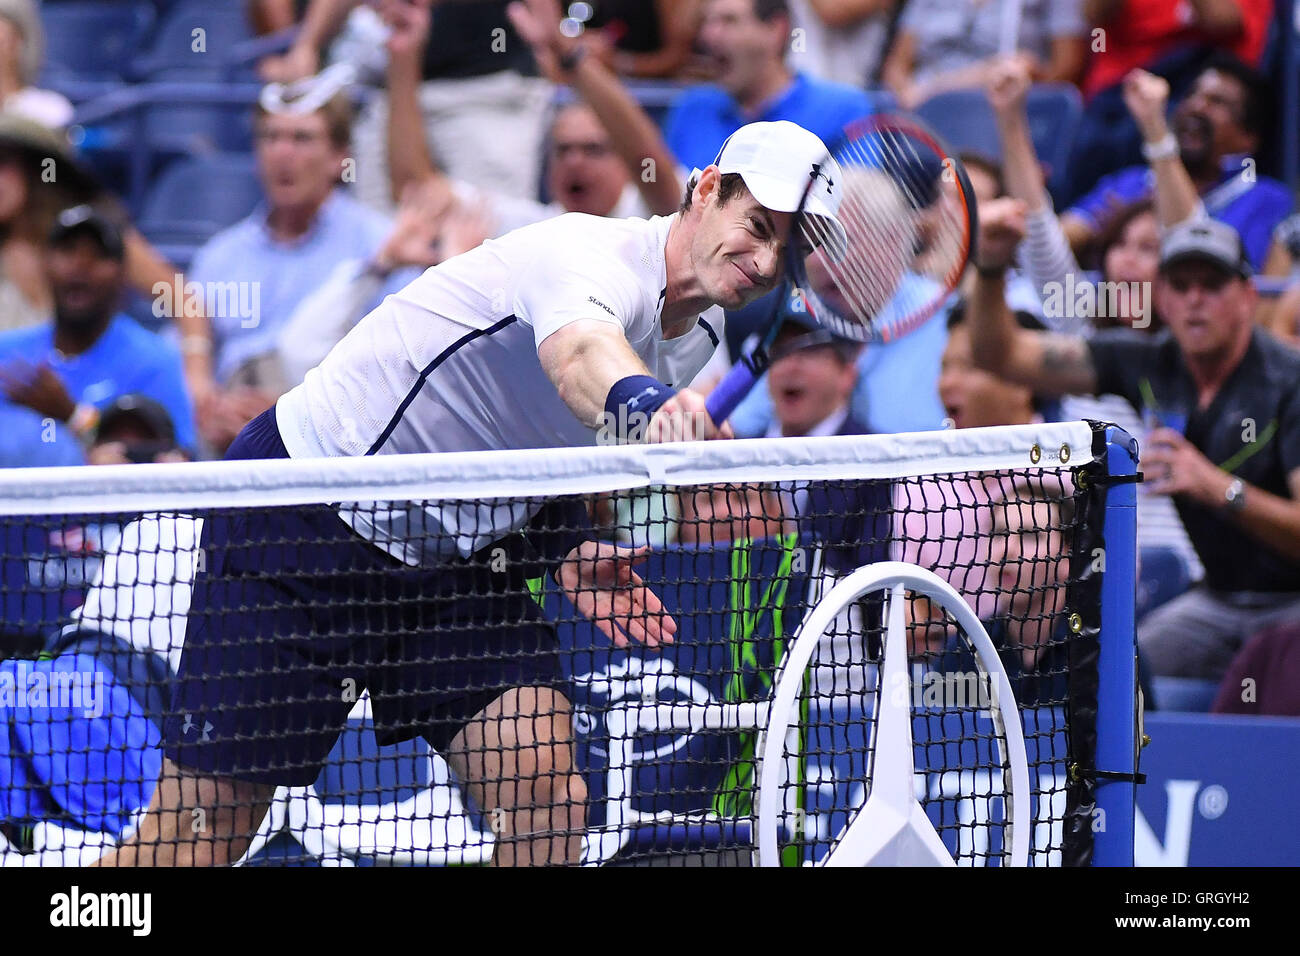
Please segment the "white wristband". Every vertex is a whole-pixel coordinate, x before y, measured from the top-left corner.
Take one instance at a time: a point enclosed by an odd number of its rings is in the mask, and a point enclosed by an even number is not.
[[[1163,138],[1154,143],[1143,143],[1141,149],[1144,159],[1150,164],[1158,161],[1177,157],[1179,153],[1178,143],[1172,132],[1167,132]]]

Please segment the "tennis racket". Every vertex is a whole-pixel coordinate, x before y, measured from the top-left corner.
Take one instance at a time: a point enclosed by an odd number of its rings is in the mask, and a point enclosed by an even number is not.
[[[823,161],[813,166],[786,245],[783,288],[775,297],[772,315],[757,347],[738,361],[705,401],[714,423],[725,422],[770,365],[770,349],[783,322],[791,316],[826,329],[838,336],[866,343],[888,342],[907,334],[932,317],[957,286],[974,252],[977,223],[975,198],[966,171],[933,131],[913,117],[881,113],[849,124]],[[808,202],[815,188],[825,210],[825,194],[839,198],[833,221],[810,211]]]

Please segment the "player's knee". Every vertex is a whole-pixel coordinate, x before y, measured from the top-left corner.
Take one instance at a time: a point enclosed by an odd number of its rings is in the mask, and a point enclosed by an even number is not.
[[[581,774],[573,771],[567,760],[562,767],[556,766],[549,760],[534,761],[531,773],[526,776],[527,784],[524,789],[522,802],[534,806],[562,807],[566,806],[582,808],[587,799],[587,787]]]
[[[556,799],[552,805],[562,805],[570,807],[572,811],[582,812],[588,797],[588,793],[585,781],[581,774],[573,772],[557,776],[557,785],[553,788]]]

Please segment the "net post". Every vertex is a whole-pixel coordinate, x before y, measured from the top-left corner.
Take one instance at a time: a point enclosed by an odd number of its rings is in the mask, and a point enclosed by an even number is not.
[[[1096,769],[1130,776],[1126,779],[1101,779],[1097,781],[1096,806],[1105,825],[1096,829],[1092,866],[1133,866],[1134,844],[1138,727],[1135,619],[1136,569],[1136,483],[1138,452],[1136,440],[1117,426],[1105,427],[1106,471],[1112,481],[1107,490],[1104,517],[1106,566],[1101,589],[1101,626],[1098,671],[1096,750]]]

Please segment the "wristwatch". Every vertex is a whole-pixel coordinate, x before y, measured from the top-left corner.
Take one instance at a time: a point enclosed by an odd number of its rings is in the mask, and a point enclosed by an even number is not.
[[[1227,509],[1238,512],[1244,509],[1246,503],[1245,484],[1241,479],[1238,478],[1233,480],[1224,493],[1224,498]]]

